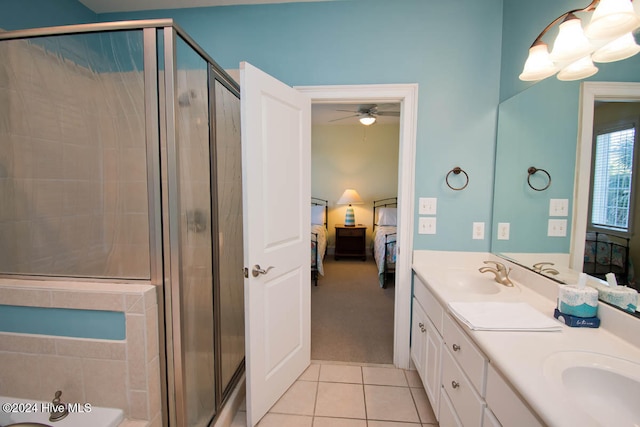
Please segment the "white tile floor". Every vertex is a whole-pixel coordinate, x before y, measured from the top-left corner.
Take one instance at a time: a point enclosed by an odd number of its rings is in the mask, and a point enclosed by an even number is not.
[[[407,371],[384,365],[370,365],[342,364],[338,362],[312,362],[311,366],[305,371],[259,423],[259,427],[429,427],[437,426],[437,422],[419,377],[416,371]],[[232,422],[232,427],[246,427],[246,414],[244,404]]]

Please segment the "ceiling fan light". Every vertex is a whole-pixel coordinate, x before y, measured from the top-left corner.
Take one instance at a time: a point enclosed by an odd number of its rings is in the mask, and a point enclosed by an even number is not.
[[[375,117],[369,114],[359,118],[360,123],[366,126],[373,125],[371,124],[375,123],[376,119]]]
[[[582,27],[580,19],[573,14],[569,13],[562,24],[560,24],[558,34],[554,42],[554,45],[550,57],[554,62],[574,62],[592,52],[594,48],[585,35]]]
[[[640,47],[636,42],[631,32],[630,32],[610,42],[593,53],[592,60],[596,62],[606,63],[626,59],[640,52]]]
[[[556,73],[558,69],[550,58],[548,50],[548,46],[545,43],[541,42],[536,44],[529,49],[529,54],[524,66],[523,72],[519,76],[520,80],[527,81],[535,81],[544,79]]]
[[[640,19],[634,10],[634,6],[630,0],[601,0],[593,13],[590,23],[585,30],[585,34],[592,39],[599,39],[616,38],[640,26]]]
[[[586,56],[574,62],[565,67],[558,73],[557,78],[562,81],[570,81],[582,79],[592,76],[598,72],[598,68],[594,66],[590,56]]]

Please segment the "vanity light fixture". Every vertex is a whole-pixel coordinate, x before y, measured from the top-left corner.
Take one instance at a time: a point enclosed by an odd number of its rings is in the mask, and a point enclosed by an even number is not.
[[[558,73],[557,78],[561,80],[576,80],[586,78],[597,73],[598,69],[592,62],[612,62],[629,58],[640,51],[640,47],[635,41],[632,31],[640,27],[640,0],[605,0],[594,0],[583,9],[577,9],[566,12],[547,25],[534,41],[529,50],[529,55],[525,63],[524,69],[519,78],[524,81],[535,81],[544,79]],[[558,34],[554,42],[552,50],[549,54],[548,46],[542,39],[545,34],[559,23]],[[593,12],[589,25],[583,30],[580,18],[575,15],[584,12]]]
[[[369,113],[366,114],[359,118],[360,123],[366,126],[372,125],[372,124],[376,122],[376,118],[372,115]]]

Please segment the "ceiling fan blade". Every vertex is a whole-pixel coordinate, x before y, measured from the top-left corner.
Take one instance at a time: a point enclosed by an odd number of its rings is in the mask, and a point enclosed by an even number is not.
[[[329,122],[333,122],[346,119],[348,118],[357,117],[361,114],[354,114],[356,115],[352,115],[336,119],[330,120],[329,121]]]
[[[346,110],[338,109],[333,111],[346,112],[357,113],[361,113],[358,111],[350,110]]]
[[[396,117],[400,116],[400,112],[394,111],[377,111],[379,112],[375,113],[376,115],[385,116],[396,116]]]

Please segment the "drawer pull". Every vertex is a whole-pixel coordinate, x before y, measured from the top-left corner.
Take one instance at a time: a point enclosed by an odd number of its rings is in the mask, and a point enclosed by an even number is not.
[[[453,389],[456,389],[460,387],[460,384],[456,381],[454,379],[451,383]]]
[[[420,322],[419,325],[420,328],[422,333],[426,332],[426,330],[423,323]]]
[[[456,352],[460,350],[462,348],[459,345],[455,344],[453,344],[452,347],[453,351]]]

